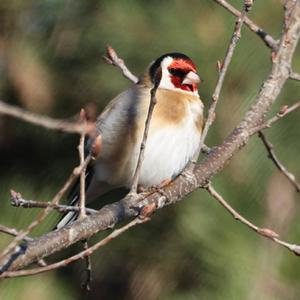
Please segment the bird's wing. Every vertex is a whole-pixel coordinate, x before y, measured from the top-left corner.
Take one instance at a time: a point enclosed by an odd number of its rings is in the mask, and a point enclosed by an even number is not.
[[[101,148],[97,159],[107,162],[110,158],[114,159],[117,155],[120,157],[124,157],[122,152],[126,147],[126,143],[128,140],[128,134],[133,131],[129,129],[134,125],[137,112],[137,102],[139,99],[141,93],[139,89],[134,87],[122,93],[111,101],[97,119],[96,126],[97,135],[101,135]],[[86,200],[89,202],[109,191],[113,187],[109,182],[109,178],[106,180],[98,180],[95,175],[95,163],[91,162],[88,166],[86,172]],[[68,197],[70,205],[78,205],[80,197],[80,181],[79,178],[74,185]],[[78,212],[70,212],[65,214],[56,226],[56,228],[60,228],[75,220],[78,216]],[[87,142],[85,151],[85,155],[91,152],[94,141],[91,137]],[[97,172],[101,172],[101,170],[97,170]]]
[[[101,135],[101,146],[100,157],[107,157],[111,155],[120,145],[120,141],[122,141],[124,136],[127,136],[129,131],[132,133],[135,124],[138,111],[138,103],[140,99],[141,95],[141,89],[137,89],[135,85],[134,87],[125,91],[111,101],[100,115],[97,120],[96,125],[97,134]]]

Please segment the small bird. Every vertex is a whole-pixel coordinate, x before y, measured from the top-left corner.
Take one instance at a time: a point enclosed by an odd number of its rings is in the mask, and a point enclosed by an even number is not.
[[[136,167],[150,102],[150,91],[158,80],[158,87],[156,91],[157,104],[155,106],[151,120],[138,184],[145,188],[156,186],[169,181],[178,175],[185,167],[197,150],[201,135],[204,121],[203,114],[203,104],[198,93],[198,85],[201,81],[197,73],[195,65],[189,57],[180,53],[167,53],[152,62],[136,84],[113,99],[99,116],[96,122],[96,139],[90,139],[87,144],[90,149],[98,143],[98,150],[95,159],[88,168],[86,176],[86,197],[87,203],[94,200],[110,190],[122,187],[130,188]],[[77,218],[78,212],[68,212],[58,224],[56,228],[60,228]],[[78,205],[80,195],[76,193],[70,205]]]

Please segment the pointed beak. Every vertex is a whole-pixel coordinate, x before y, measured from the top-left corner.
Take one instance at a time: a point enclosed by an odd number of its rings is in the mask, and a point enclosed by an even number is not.
[[[195,72],[191,71],[185,76],[185,78],[182,82],[182,84],[197,84],[201,83],[201,79],[200,78]]]

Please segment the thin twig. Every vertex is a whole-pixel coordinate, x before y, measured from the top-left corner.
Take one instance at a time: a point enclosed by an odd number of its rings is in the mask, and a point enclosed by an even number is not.
[[[242,223],[257,233],[262,236],[270,239],[276,243],[281,245],[283,246],[292,252],[297,255],[300,255],[300,245],[292,244],[289,243],[278,238],[280,236],[275,232],[267,228],[261,228],[249,221],[241,215],[233,208],[229,205],[226,201],[211,185],[212,184],[208,184],[205,188],[234,218]]]
[[[300,192],[300,185],[296,180],[295,176],[285,168],[285,167],[280,161],[277,157],[273,149],[274,147],[267,139],[265,135],[260,131],[259,130],[258,135],[259,137],[262,141],[268,153],[268,157],[273,161],[275,165],[279,170],[291,183],[295,187],[297,192]]]
[[[138,78],[133,74],[131,72],[126,66],[123,59],[119,58],[116,52],[112,47],[108,45],[106,48],[106,55],[108,56],[103,56],[103,58],[105,61],[107,63],[117,67],[122,71],[123,76],[131,81],[136,84],[138,82]]]
[[[8,234],[12,236],[16,236],[20,234],[19,231],[14,228],[10,228],[6,226],[2,225],[0,225],[0,232],[2,232]],[[31,238],[27,236],[26,236],[22,239],[28,241],[32,241],[32,238]]]
[[[265,43],[266,45],[274,51],[277,51],[279,43],[272,36],[268,34],[261,28],[250,19],[246,16],[244,21],[251,31],[255,32]],[[227,10],[234,15],[238,17],[241,16],[241,12],[240,12],[233,6],[226,1],[224,0],[213,0],[216,2]]]
[[[139,224],[147,222],[150,218],[142,218],[136,217],[134,220],[120,228],[115,230],[110,234],[106,237],[94,245],[84,250],[79,253],[68,258],[53,264],[48,265],[44,267],[35,268],[27,270],[23,270],[10,272],[5,272],[0,275],[0,278],[7,278],[32,275],[56,269],[62,267],[64,267],[75,261],[91,255],[95,251],[101,247],[105,245],[114,239],[122,234],[129,229]]]
[[[273,117],[259,125],[254,127],[249,131],[250,135],[256,134],[258,132],[264,129],[269,128],[276,122],[290,113],[300,108],[300,101],[299,101],[294,104],[290,106],[290,107],[286,105],[282,107],[278,113]]]
[[[137,163],[133,178],[132,184],[130,192],[132,194],[136,194],[137,190],[139,177],[142,165],[144,158],[144,153],[146,145],[148,134],[149,129],[153,111],[157,101],[156,96],[156,92],[161,78],[156,78],[155,81],[154,85],[150,92],[150,102],[148,110],[147,117],[145,122],[145,126],[139,154]]]
[[[11,242],[1,254],[0,256],[0,260],[2,259],[12,251],[16,246],[17,248],[18,243],[23,240],[25,236],[26,236],[44,220],[46,216],[50,213],[53,208],[48,206],[45,210],[40,213],[37,217],[26,229],[19,232],[19,236],[18,234],[15,239]],[[87,166],[91,159],[90,155],[86,158],[85,163],[74,169],[68,179],[63,186],[53,198],[51,202],[54,204],[59,204],[59,202],[62,197],[67,190],[73,183],[75,179],[79,176],[83,168]],[[11,191],[11,195],[12,197],[16,197],[15,191]]]
[[[80,212],[79,217],[82,221],[86,216],[86,186],[85,182],[86,178],[86,169],[85,167],[81,169],[80,180],[80,204],[79,202]],[[87,291],[91,290],[90,289],[90,286],[92,278],[91,276],[92,268],[91,257],[86,255],[85,259],[86,269],[86,277],[81,287]],[[86,134],[82,133],[80,138],[80,142],[78,148],[80,162],[80,166],[84,164],[85,155],[84,151],[85,143],[85,135]],[[85,111],[82,109],[80,113],[80,119],[82,123],[86,123],[87,120],[86,117]],[[83,242],[84,246],[84,250],[87,250],[89,248],[88,243],[88,239]]]
[[[214,91],[212,97],[212,101],[209,108],[208,115],[200,140],[198,150],[195,154],[192,160],[193,164],[196,163],[202,148],[209,129],[215,119],[215,111],[219,98],[222,87],[224,82],[225,76],[232,58],[234,51],[241,36],[241,30],[245,17],[246,11],[244,10],[239,16],[236,23],[231,40],[226,52],[224,63],[222,64],[218,62],[218,69],[219,75],[217,83]]]
[[[265,126],[267,127],[271,127],[271,125],[283,117],[292,112],[300,107],[300,101],[297,102],[289,107],[287,106],[283,106],[280,110],[276,115],[267,121]]]
[[[86,171],[86,167],[83,167],[80,174],[80,204],[79,202],[80,212],[79,216],[82,220],[86,215],[86,208],[85,210],[86,195],[85,179]],[[80,138],[80,142],[78,148],[80,163],[80,165],[84,165],[85,155],[84,151],[85,143],[85,133],[82,133]],[[84,110],[82,109],[80,113],[80,119],[83,124],[87,123],[86,122],[86,115]]]
[[[11,203],[13,206],[27,208],[45,208],[50,207],[62,213],[70,212],[70,211],[74,212],[78,212],[80,211],[80,207],[76,206],[63,205],[59,204],[55,204],[51,202],[45,202],[32,200],[28,200],[24,199],[20,193],[15,192],[11,198]],[[97,212],[98,211],[90,208],[86,208],[86,213],[88,214],[92,214]]]
[[[82,284],[82,288],[87,291],[88,291],[91,289],[92,273],[92,267],[91,256],[89,255],[87,256],[85,256],[86,269],[85,267],[86,276]],[[84,246],[84,250],[86,250],[89,248],[87,240],[86,240],[83,242]]]
[[[290,79],[298,81],[300,81],[300,74],[292,71],[290,73]]]
[[[48,129],[62,131],[70,133],[76,133],[80,134],[84,132],[85,133],[90,134],[94,129],[95,124],[91,123],[82,124],[78,122],[69,122],[64,120],[54,119],[47,116],[37,114],[33,113],[12,105],[7,104],[1,101],[0,102],[0,114],[8,115],[24,121],[38,126],[41,126]]]

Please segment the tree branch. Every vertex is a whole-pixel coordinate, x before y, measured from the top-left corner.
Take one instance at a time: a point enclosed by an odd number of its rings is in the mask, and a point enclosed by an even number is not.
[[[44,116],[37,114],[32,113],[22,109],[15,106],[10,105],[0,101],[0,114],[8,115],[35,125],[54,130],[62,131],[70,133],[74,133],[83,134],[81,133],[91,134],[94,130],[94,124],[90,122],[85,124],[82,124],[78,122],[69,122],[64,120],[54,119],[47,116]]]
[[[90,255],[85,257],[86,268],[85,269],[86,277],[81,286],[84,290],[89,291],[91,287],[92,275],[92,264],[91,257]],[[86,239],[83,243],[84,245],[84,250],[88,250],[89,247],[88,242]]]
[[[150,102],[148,110],[147,117],[145,122],[145,126],[139,154],[137,163],[133,178],[132,184],[131,188],[130,193],[136,194],[137,193],[137,189],[139,177],[142,165],[144,158],[144,153],[148,136],[148,133],[152,116],[153,111],[157,101],[156,98],[156,92],[161,78],[158,78],[155,82],[154,86],[151,90],[150,93],[151,97],[150,98]]]
[[[275,116],[264,122],[263,122],[259,125],[253,127],[250,131],[250,135],[251,135],[255,134],[264,129],[269,128],[276,122],[288,114],[296,110],[300,107],[300,101],[296,102],[296,103],[289,107],[287,105],[283,106],[280,110]]]
[[[296,189],[297,192],[300,192],[300,185],[296,180],[295,176],[287,170],[277,157],[273,149],[274,147],[267,139],[265,135],[260,131],[258,134],[259,137],[262,141],[268,153],[268,157],[272,160],[275,165],[279,170],[291,183]]]
[[[85,205],[86,199],[86,189],[85,185],[86,175],[86,166],[81,169],[80,176],[80,203],[79,201],[80,212],[79,216],[81,219],[85,217],[86,217],[86,209]],[[82,166],[84,165],[85,155],[84,146],[85,148],[85,133],[82,133],[80,137],[80,141],[78,147],[79,159],[81,167]],[[80,117],[81,123],[86,124],[86,115],[84,110],[82,109],[80,113]]]
[[[14,251],[14,249],[19,247],[18,244],[35,228],[43,221],[50,212],[52,209],[51,207],[47,207],[44,211],[40,213],[34,221],[24,230],[20,231],[18,235],[16,237],[7,247],[1,254],[0,257],[0,261],[3,260],[7,260],[6,258],[9,254],[10,252]],[[74,180],[80,175],[81,171],[89,162],[91,158],[90,154],[84,162],[85,163],[79,166],[80,167],[75,168],[63,186],[59,191],[54,197],[51,202],[54,204],[58,204],[60,200],[69,187],[73,184]],[[18,197],[18,195],[13,191],[11,191],[11,197]],[[2,262],[0,265],[3,266]]]
[[[53,209],[57,210],[62,213],[64,213],[72,211],[76,212],[80,212],[80,207],[78,206],[72,206],[57,204],[50,202],[44,202],[24,199],[21,194],[13,191],[11,197],[11,203],[13,206],[27,208],[45,208],[50,207]],[[92,214],[97,212],[98,211],[90,208],[86,208],[86,213],[88,214]]]
[[[75,261],[91,255],[94,252],[101,247],[102,247],[131,228],[139,224],[146,223],[149,219],[147,218],[135,218],[134,220],[118,229],[116,229],[110,234],[105,238],[98,242],[94,245],[90,247],[85,249],[77,254],[56,263],[51,264],[44,267],[33,268],[33,269],[10,272],[8,271],[1,274],[0,278],[9,278],[16,277],[33,275],[60,268],[68,265]]]
[[[274,39],[271,35],[267,34],[264,30],[257,25],[250,19],[246,16],[244,21],[251,31],[255,32],[265,43],[271,49],[276,52],[278,49],[278,45],[279,45],[278,41],[274,40]],[[239,17],[241,16],[241,13],[233,6],[226,1],[224,0],[213,0],[217,3],[223,7],[231,13],[236,16]]]
[[[231,214],[234,218],[242,223],[260,235],[269,239],[280,245],[285,247],[286,248],[290,251],[299,256],[300,254],[300,245],[291,244],[278,238],[280,236],[275,232],[267,228],[261,228],[255,225],[251,222],[249,221],[241,215],[229,205],[226,201],[211,185],[212,184],[209,184],[205,187],[209,193]]]
[[[300,81],[300,74],[292,71],[290,73],[290,79],[298,81]]]
[[[14,228],[10,228],[6,226],[2,225],[0,225],[0,232],[2,232],[8,234],[12,236],[18,236],[20,234],[19,231]],[[28,241],[32,241],[33,239],[29,237],[25,236],[23,239],[23,240]]]
[[[195,165],[199,156],[209,129],[215,119],[215,112],[216,108],[224,81],[226,73],[233,56],[234,51],[241,36],[241,29],[244,22],[246,11],[244,10],[239,16],[236,22],[235,28],[232,35],[231,41],[227,49],[225,57],[223,64],[218,62],[218,69],[219,75],[217,83],[212,97],[212,101],[209,108],[208,112],[208,116],[201,136],[199,145],[198,150],[194,156],[192,161]],[[246,10],[246,5],[245,8]]]
[[[123,59],[119,58],[116,52],[112,47],[108,45],[106,48],[106,55],[108,56],[103,56],[104,61],[109,64],[117,67],[121,70],[124,77],[128,79],[135,84],[138,82],[138,77],[137,77],[133,74],[131,72],[126,66]]]

